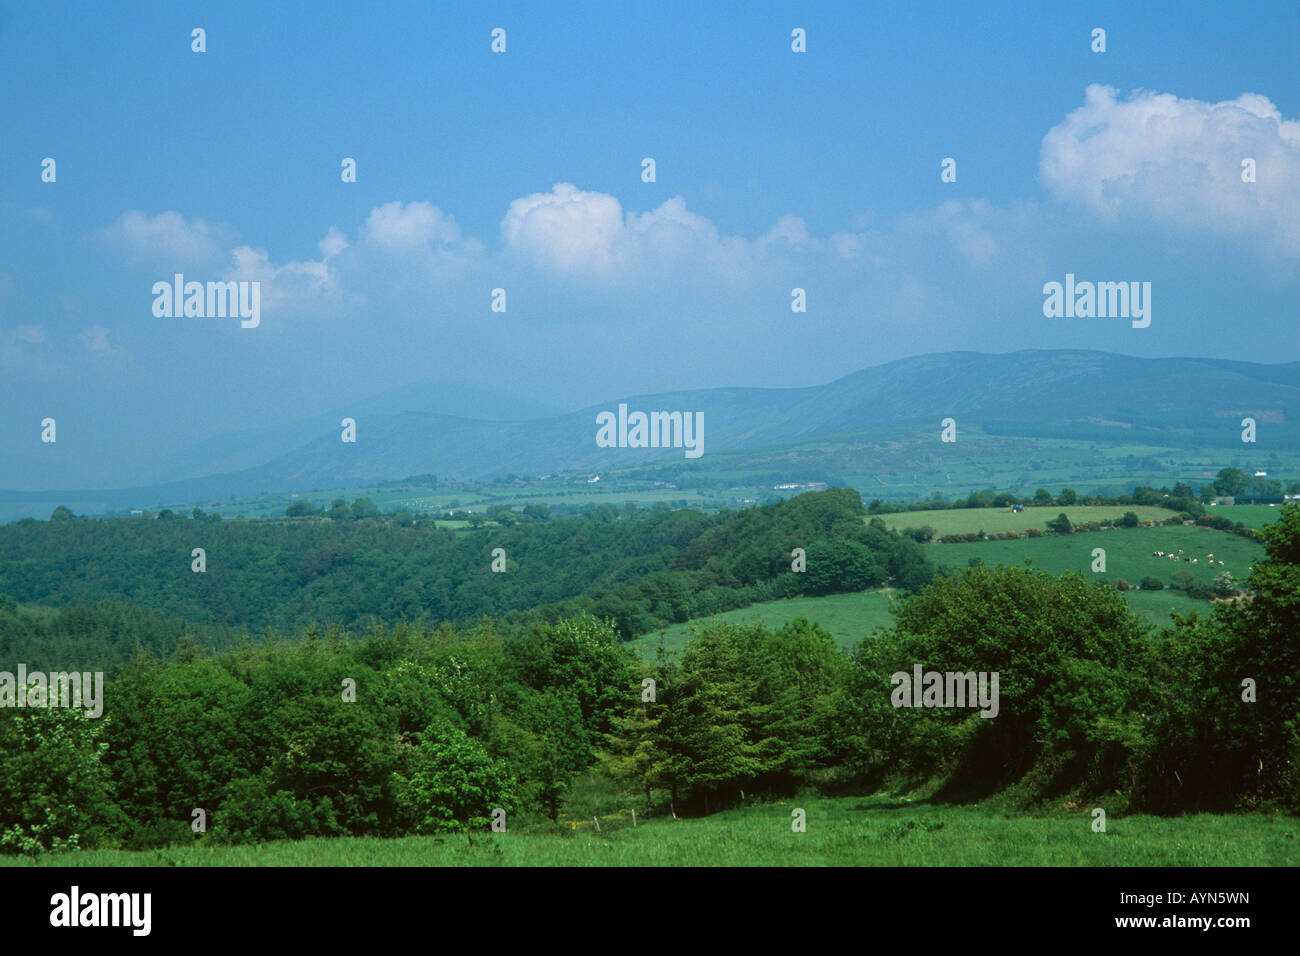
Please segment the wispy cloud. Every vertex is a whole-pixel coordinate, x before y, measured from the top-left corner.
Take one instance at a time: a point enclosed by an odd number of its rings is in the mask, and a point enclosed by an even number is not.
[[[179,211],[166,211],[152,217],[136,209],[124,213],[110,226],[100,232],[99,240],[134,265],[172,265],[183,268],[209,264],[224,257],[236,237],[234,230],[227,226],[211,223],[199,218],[186,219]]]
[[[116,360],[126,356],[127,350],[123,347],[109,341],[110,330],[102,326],[91,326],[82,330],[79,336],[85,348],[94,358],[104,360]]]

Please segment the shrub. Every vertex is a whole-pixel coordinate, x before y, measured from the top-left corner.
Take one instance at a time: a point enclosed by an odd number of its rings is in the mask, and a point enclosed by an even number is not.
[[[1238,593],[1238,589],[1231,572],[1225,571],[1219,574],[1214,578],[1213,585],[1213,590],[1216,596],[1223,597],[1229,597]]]
[[[438,833],[468,829],[486,829],[491,823],[492,809],[499,807],[512,814],[517,807],[516,783],[489,755],[483,745],[446,721],[437,721],[424,731],[421,742],[406,755],[407,770],[393,775],[396,802],[404,823],[415,833]]]
[[[107,729],[107,718],[91,719],[77,709],[40,708],[6,713],[0,720],[0,828],[0,853],[17,853],[29,855],[94,846],[120,814],[111,797],[111,786],[102,758],[108,745],[100,739]]]

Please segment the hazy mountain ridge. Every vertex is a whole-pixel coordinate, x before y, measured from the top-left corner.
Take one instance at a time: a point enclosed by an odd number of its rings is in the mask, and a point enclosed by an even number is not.
[[[422,474],[458,479],[579,471],[597,472],[659,462],[689,462],[682,449],[601,448],[596,445],[596,414],[626,404],[630,411],[703,412],[704,456],[752,451],[768,458],[781,447],[820,438],[884,435],[906,422],[933,431],[937,442],[941,419],[953,417],[961,429],[988,424],[990,433],[1029,438],[1082,437],[1092,440],[1113,430],[1116,440],[1131,440],[1133,434],[1184,446],[1240,447],[1241,417],[1255,417],[1273,443],[1283,440],[1300,448],[1300,363],[1269,365],[1206,358],[1146,359],[1090,351],[1028,350],[1003,354],[958,352],[917,356],[858,371],[822,386],[798,388],[733,388],[703,389],[619,398],[575,412],[530,420],[486,421],[427,411],[365,414],[366,402],[357,405],[357,443],[342,443],[336,412],[310,419],[318,434],[255,466],[129,490],[138,500],[202,500],[233,494],[339,487]],[[239,434],[205,442],[209,450],[241,448]],[[51,492],[4,493],[7,499],[48,498]],[[278,431],[270,428],[257,434],[263,444]]]

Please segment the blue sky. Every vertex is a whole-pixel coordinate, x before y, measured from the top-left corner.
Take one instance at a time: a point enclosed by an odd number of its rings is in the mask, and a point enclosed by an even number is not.
[[[1182,4],[937,4],[375,4],[12,4],[0,13],[0,74],[4,79],[0,176],[0,443],[30,445],[40,418],[55,414],[87,454],[176,445],[224,431],[303,419],[410,381],[445,378],[481,383],[569,409],[627,395],[689,387],[810,385],[905,355],[956,349],[1091,348],[1144,356],[1204,355],[1260,361],[1300,360],[1300,3]],[[190,279],[262,281],[262,324],[250,330],[229,319],[154,317],[151,285],[178,272]],[[1070,272],[1085,280],[1152,282],[1152,322],[1044,318],[1042,285]],[[1257,159],[1257,182],[1240,182],[1243,156]],[[357,160],[357,183],[340,182],[342,158]],[[791,288],[807,290],[807,313],[791,312]],[[944,157],[957,159],[957,182],[939,181]],[[507,312],[491,312],[491,289],[507,289]],[[191,52],[191,28],[206,29],[207,52]],[[655,158],[657,182],[641,182],[642,157]],[[490,51],[492,28],[506,29],[506,53]],[[807,30],[807,53],[791,52],[793,28]],[[1106,53],[1090,51],[1092,28],[1106,29]],[[57,182],[41,182],[42,158],[56,159]],[[28,485],[21,475],[0,474],[0,488]]]

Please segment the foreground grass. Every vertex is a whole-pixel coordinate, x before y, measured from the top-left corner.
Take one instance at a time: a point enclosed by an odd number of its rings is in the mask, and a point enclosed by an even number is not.
[[[477,833],[471,843],[464,834],[441,837],[310,839],[241,847],[195,846],[143,852],[99,851],[44,856],[37,865],[136,866],[698,866],[702,865],[767,866],[1300,866],[1300,819],[1261,815],[1199,815],[1171,818],[1145,816],[1111,817],[1106,833],[1092,833],[1089,810],[1040,816],[1010,815],[982,808],[909,803],[878,797],[811,797],[761,803],[701,818],[641,820],[634,829],[627,818],[603,820],[599,834],[589,820],[576,830],[552,825],[500,834]],[[791,832],[791,812],[796,806],[807,810],[807,831]],[[0,857],[0,864],[21,865],[32,861]]]

